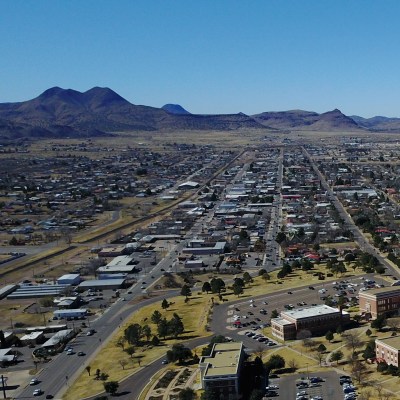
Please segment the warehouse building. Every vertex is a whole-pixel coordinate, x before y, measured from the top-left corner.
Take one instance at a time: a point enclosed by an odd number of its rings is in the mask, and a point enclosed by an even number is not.
[[[124,279],[100,279],[98,280],[88,280],[83,282],[78,286],[79,290],[84,291],[90,289],[94,290],[98,289],[105,290],[109,290],[118,289],[122,287],[126,280]]]
[[[66,274],[57,279],[57,284],[62,285],[77,285],[81,282],[81,278],[79,274]]]

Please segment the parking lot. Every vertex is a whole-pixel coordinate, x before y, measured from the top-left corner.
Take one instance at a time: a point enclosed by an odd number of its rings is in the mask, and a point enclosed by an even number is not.
[[[274,387],[278,388],[269,392],[271,395],[275,390],[275,395],[267,396],[267,399],[294,400],[343,400],[344,397],[342,387],[339,382],[339,376],[336,372],[330,371],[328,372],[321,372],[307,376],[307,374],[296,374],[270,379],[268,383],[269,387]]]

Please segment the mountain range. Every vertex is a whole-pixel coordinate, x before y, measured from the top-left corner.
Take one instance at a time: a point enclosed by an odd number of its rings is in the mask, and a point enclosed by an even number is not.
[[[4,139],[64,137],[87,137],[109,135],[123,131],[161,131],[184,130],[216,130],[227,131],[245,129],[258,129],[278,131],[299,130],[324,131],[379,131],[400,132],[400,118],[375,117],[368,119],[356,116],[346,116],[337,109],[321,114],[315,112],[296,110],[277,112],[266,112],[254,115],[239,114],[224,114],[206,115],[192,114],[177,104],[167,104],[160,108],[132,104],[109,88],[95,87],[85,92],[53,87],[31,100],[15,103],[0,103],[0,138]]]

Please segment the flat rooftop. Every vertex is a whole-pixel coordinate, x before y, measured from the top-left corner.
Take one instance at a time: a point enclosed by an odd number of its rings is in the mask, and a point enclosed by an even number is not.
[[[362,292],[359,293],[360,296],[370,296],[374,297],[374,296],[378,297],[382,297],[388,295],[400,295],[400,286],[390,286],[392,287],[388,287],[372,289]]]
[[[400,336],[395,336],[391,337],[378,339],[375,340],[378,341],[392,347],[396,349],[400,349]]]
[[[326,315],[338,313],[339,311],[338,309],[325,305],[318,305],[316,306],[312,306],[303,308],[299,308],[282,312],[281,315],[283,317],[290,317],[296,319],[300,319],[312,317],[320,315]]]
[[[204,378],[225,375],[236,375],[239,364],[243,345],[241,342],[229,342],[227,343],[218,343],[214,345],[213,351],[211,356],[207,357],[203,357],[203,362],[208,364],[208,365]]]

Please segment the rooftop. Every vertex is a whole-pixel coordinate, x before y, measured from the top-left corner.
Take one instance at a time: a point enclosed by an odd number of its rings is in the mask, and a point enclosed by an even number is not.
[[[375,340],[378,341],[384,344],[394,348],[400,350],[400,336],[394,336],[385,338],[377,339]]]
[[[318,306],[313,306],[285,311],[281,313],[282,317],[286,317],[285,316],[297,319],[300,319],[312,317],[319,315],[326,315],[338,313],[339,311],[338,309],[325,305],[316,305]]]
[[[372,296],[372,297],[376,296],[378,297],[387,295],[394,294],[400,295],[400,287],[398,286],[387,287],[381,288],[371,289],[367,291],[358,293],[361,296]]]
[[[242,343],[234,342],[229,342],[227,343],[219,343],[215,344],[213,348],[212,355],[207,357],[207,356],[202,358],[202,362],[208,364],[204,377],[212,377],[224,375],[236,375],[241,356],[243,345]]]

